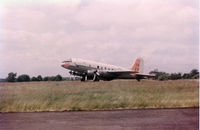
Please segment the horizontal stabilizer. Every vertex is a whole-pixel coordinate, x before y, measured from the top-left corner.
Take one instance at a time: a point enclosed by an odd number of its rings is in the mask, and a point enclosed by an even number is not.
[[[140,76],[149,77],[150,78],[151,77],[155,77],[155,75],[153,74],[148,74],[140,73],[136,73],[136,75]]]

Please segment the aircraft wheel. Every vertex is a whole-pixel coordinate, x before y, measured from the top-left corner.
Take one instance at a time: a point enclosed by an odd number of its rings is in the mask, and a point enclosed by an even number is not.
[[[139,78],[136,79],[139,83],[141,79]]]
[[[83,82],[85,82],[85,77],[82,77],[81,80]]]

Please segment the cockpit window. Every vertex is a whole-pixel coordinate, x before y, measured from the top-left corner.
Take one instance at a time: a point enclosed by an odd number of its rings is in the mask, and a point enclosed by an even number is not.
[[[72,62],[71,58],[69,59],[68,59],[62,62],[64,63],[68,62]]]

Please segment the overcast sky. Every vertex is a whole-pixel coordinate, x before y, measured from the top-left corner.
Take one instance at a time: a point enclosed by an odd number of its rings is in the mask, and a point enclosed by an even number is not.
[[[194,68],[198,68],[199,52],[198,42],[199,42],[198,0],[133,0],[127,1],[101,0],[80,0],[64,2],[64,0],[54,2],[54,0],[48,1],[40,1],[36,0],[33,2],[30,1],[26,2],[22,0],[14,1],[6,1],[0,2],[0,78],[5,78],[9,72],[16,72],[18,75],[23,74],[28,74],[31,76],[43,75],[42,76],[61,74],[63,76],[67,76],[68,71],[60,66],[61,62],[69,57],[75,57],[122,66],[123,67],[130,68],[137,57],[143,57],[144,61],[145,72],[148,72],[156,68],[161,71],[170,72],[188,72]]]

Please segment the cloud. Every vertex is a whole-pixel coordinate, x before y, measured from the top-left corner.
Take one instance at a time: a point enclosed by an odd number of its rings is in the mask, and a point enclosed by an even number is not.
[[[171,0],[167,1],[151,0],[153,1],[136,0],[134,1],[127,1],[123,2],[119,1],[87,1],[50,3],[42,4],[37,3],[33,4],[8,4],[1,10],[5,10],[0,15],[0,44],[1,56],[0,71],[0,77],[6,77],[9,72],[18,72],[18,74],[26,73],[32,75],[53,75],[58,74],[67,75],[67,71],[60,67],[60,62],[69,57],[77,57],[87,59],[118,65],[125,67],[130,68],[137,57],[144,56],[146,72],[157,68],[163,71],[172,72],[187,72],[194,68],[198,68],[198,10],[196,1],[180,0],[173,1]]]

